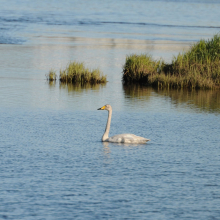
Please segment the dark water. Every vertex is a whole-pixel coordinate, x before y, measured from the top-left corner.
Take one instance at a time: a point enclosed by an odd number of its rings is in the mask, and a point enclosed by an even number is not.
[[[191,44],[202,38],[208,39],[220,31],[219,13],[220,5],[218,1],[93,1],[27,1],[1,1],[0,14],[0,219],[142,219],[220,219],[220,92],[215,91],[160,90],[132,85],[124,87],[121,82],[122,70],[126,55],[133,53],[151,53],[154,58],[162,58],[168,61],[182,50],[187,50]],[[52,67],[59,75],[59,69],[65,67],[70,60],[82,61],[90,68],[100,68],[107,76],[108,84],[100,86],[68,86],[57,83],[48,84],[45,75]],[[110,134],[131,133],[152,139],[147,145],[132,145],[102,144],[101,139],[107,118],[107,113],[95,110],[108,102],[113,106],[113,115]]]

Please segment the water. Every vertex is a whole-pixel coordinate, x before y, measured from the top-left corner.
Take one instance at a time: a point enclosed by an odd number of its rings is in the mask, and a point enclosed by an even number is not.
[[[220,219],[220,136],[220,96],[218,91],[192,91],[160,90],[136,86],[123,86],[121,82],[122,70],[126,55],[133,53],[150,53],[156,59],[161,57],[167,61],[183,50],[187,50],[191,44],[202,38],[207,39],[220,31],[219,13],[220,5],[219,1],[198,0],[194,1],[94,1],[90,3],[86,1],[27,1],[0,1],[0,124],[0,219],[142,219]],[[82,87],[65,86],[58,83],[48,84],[45,76],[52,67],[58,72],[72,60],[81,61],[91,68],[99,68],[107,75],[108,83],[102,86]],[[95,110],[108,103],[113,106],[113,115],[110,134],[131,133],[152,139],[147,145],[131,145],[103,144],[100,140],[104,130],[108,112]]]

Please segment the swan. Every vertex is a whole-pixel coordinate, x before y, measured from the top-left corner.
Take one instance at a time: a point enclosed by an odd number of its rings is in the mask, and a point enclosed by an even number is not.
[[[110,137],[108,137],[110,129],[110,126],[112,114],[112,109],[111,105],[107,104],[102,107],[96,110],[107,110],[108,112],[108,118],[105,131],[103,135],[102,140],[104,142],[124,143],[133,143],[135,144],[140,143],[142,144],[148,142],[146,141],[150,141],[150,139],[149,139],[134,135],[135,134],[121,134]]]

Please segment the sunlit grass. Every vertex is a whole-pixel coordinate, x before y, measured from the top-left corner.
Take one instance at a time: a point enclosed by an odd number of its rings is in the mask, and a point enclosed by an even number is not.
[[[60,82],[65,83],[89,83],[93,84],[100,83],[106,83],[107,81],[106,76],[104,76],[102,72],[98,69],[90,70],[89,69],[85,67],[83,63],[74,62],[70,62],[66,68],[67,69],[61,70],[60,71],[60,77],[59,75]]]
[[[162,60],[154,61],[150,55],[138,55],[134,54],[126,57],[126,61],[123,70],[123,82],[137,82],[143,84],[155,86],[162,88],[194,88],[213,89],[220,88],[220,35],[216,35],[210,40],[201,40],[197,43],[193,45],[188,52],[183,53],[179,53],[178,56],[174,57],[171,64],[167,64]]]
[[[84,64],[85,63],[74,62],[70,62],[64,70],[60,69],[59,80],[62,84],[63,83],[81,84],[104,84],[107,82],[107,78],[99,69],[95,69],[91,70],[85,67]],[[50,70],[46,77],[49,82],[56,81],[57,76],[55,71],[54,70]]]
[[[154,61],[151,55],[145,54],[138,55],[134,54],[133,54],[128,56],[127,55],[125,64],[123,68],[123,81],[127,83],[130,82],[148,82],[149,80],[150,75],[158,74],[157,73],[158,67],[159,69],[161,65],[161,61]]]
[[[51,82],[52,81],[56,81],[57,76],[55,71],[54,70],[50,70],[48,74],[46,76],[47,80]]]

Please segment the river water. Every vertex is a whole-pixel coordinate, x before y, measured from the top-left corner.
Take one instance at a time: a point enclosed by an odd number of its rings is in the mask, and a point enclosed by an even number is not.
[[[158,219],[220,219],[220,91],[161,90],[137,86],[123,86],[121,81],[123,64],[127,55],[134,53],[150,53],[156,59],[162,58],[168,62],[180,52],[189,49],[190,45],[202,38],[207,39],[220,32],[220,23],[219,18],[220,4],[219,0],[167,1],[148,1],[144,0],[130,1],[79,1],[35,0],[7,1],[1,0],[0,17],[0,219]],[[69,61],[80,61],[90,68],[100,68],[107,77],[108,81],[106,85],[86,86],[70,86],[47,82],[45,76],[52,68],[59,74],[60,68],[65,68]],[[105,104],[112,104],[113,114],[110,134],[131,133],[151,139],[146,145],[131,145],[103,144],[101,140],[107,118],[107,112],[95,110]]]

